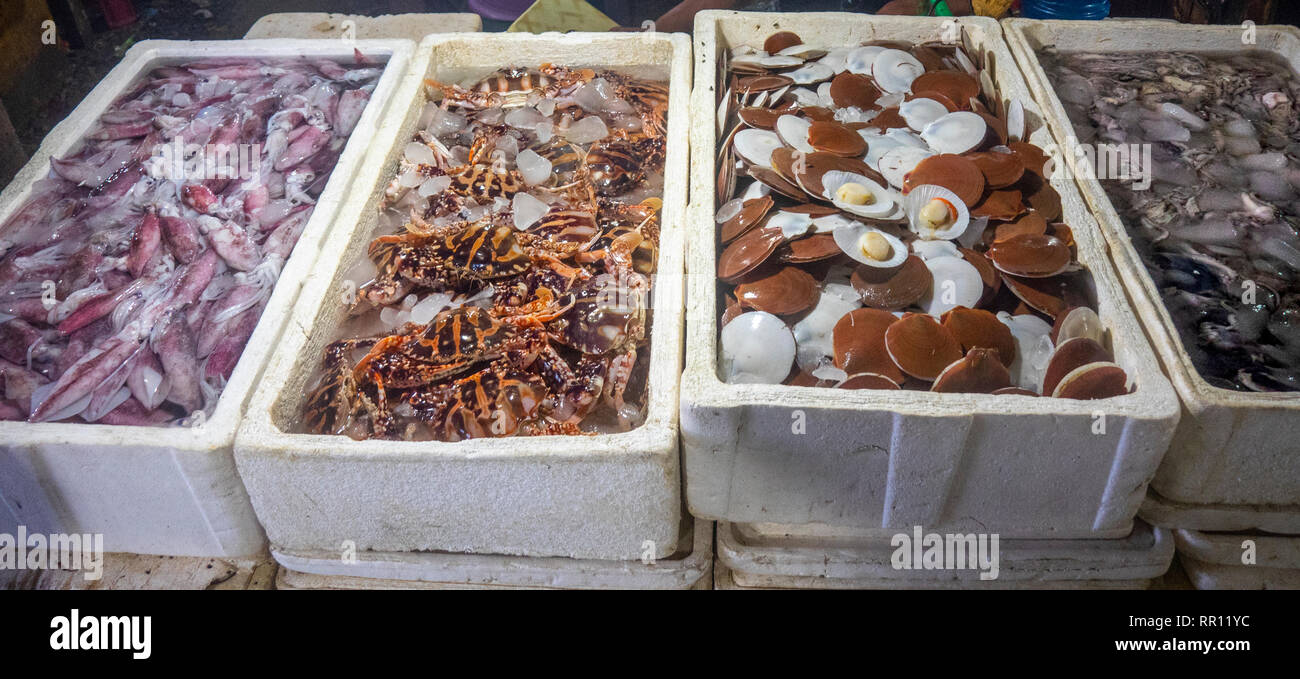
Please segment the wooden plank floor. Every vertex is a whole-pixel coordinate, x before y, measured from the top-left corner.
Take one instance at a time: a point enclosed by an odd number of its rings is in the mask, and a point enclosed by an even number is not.
[[[88,582],[81,571],[59,570],[0,570],[0,590],[29,589],[58,590],[111,589],[141,589],[234,590],[274,590],[278,565],[268,555],[252,558],[235,559],[179,557],[114,553],[105,555],[102,578]]]

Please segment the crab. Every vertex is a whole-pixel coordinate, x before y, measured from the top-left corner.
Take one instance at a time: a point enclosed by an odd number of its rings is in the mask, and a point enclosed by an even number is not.
[[[533,95],[545,98],[555,98],[567,93],[595,77],[594,71],[587,69],[572,70],[544,64],[540,69],[520,67],[509,67],[501,69],[486,77],[470,88],[466,88],[453,84],[446,84],[427,78],[426,85],[440,92],[449,106],[472,109],[481,109],[493,107],[514,108],[524,106]]]

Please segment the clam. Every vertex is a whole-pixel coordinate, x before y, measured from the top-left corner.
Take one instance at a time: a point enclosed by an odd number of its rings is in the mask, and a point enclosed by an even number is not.
[[[845,126],[835,122],[821,121],[812,121],[808,127],[806,138],[809,145],[815,150],[829,153],[839,156],[852,157],[861,156],[867,150],[867,143],[857,132]]]
[[[832,79],[828,92],[835,106],[840,108],[853,107],[865,110],[874,107],[881,93],[869,76],[849,72],[841,72]]]
[[[921,136],[935,152],[961,154],[975,149],[983,143],[989,126],[980,115],[965,110],[946,114],[927,125],[921,132]]]
[[[970,100],[978,96],[980,92],[980,84],[976,79],[965,73],[951,70],[931,70],[919,76],[912,84],[913,92],[932,91],[940,93],[962,108],[966,108]]]
[[[808,140],[811,121],[795,115],[787,114],[779,117],[776,121],[775,130],[781,141],[798,151],[805,153],[811,153],[816,150],[810,145]]]
[[[1044,234],[1022,234],[1003,240],[997,240],[988,249],[988,257],[1000,271],[1017,276],[1031,278],[1045,278],[1057,275],[1070,266],[1073,258],[1069,246],[1056,237]]]
[[[870,218],[887,219],[896,212],[897,204],[894,199],[892,192],[873,180],[861,174],[836,170],[831,170],[822,175],[823,195],[838,208],[855,215]]]
[[[752,165],[767,168],[771,168],[771,157],[773,150],[783,147],[782,138],[772,131],[760,129],[742,129],[734,135],[733,147],[738,155]]]
[[[934,239],[949,240],[960,237],[969,224],[970,214],[964,202],[952,191],[944,187],[931,184],[925,184],[914,187],[904,198],[904,208],[908,215],[910,229],[920,238],[930,240]]]
[[[974,307],[982,297],[984,290],[983,281],[977,269],[962,257],[938,257],[924,261],[933,279],[931,287],[917,303],[928,315],[938,317],[957,306]]]
[[[948,107],[944,104],[933,99],[925,98],[914,98],[899,105],[899,114],[911,129],[919,131],[924,129],[928,124],[949,113]]]
[[[832,233],[818,233],[805,237],[789,241],[784,249],[779,255],[780,261],[799,264],[819,261],[839,256],[842,252]]]
[[[847,71],[856,74],[871,76],[873,72],[874,63],[878,55],[886,49],[884,47],[871,45],[856,48],[850,51],[845,57],[845,67]]]
[[[1120,396],[1129,393],[1128,376],[1121,367],[1112,363],[1094,363],[1077,368],[1062,379],[1053,394],[1053,397],[1089,400]]]
[[[735,288],[735,295],[740,303],[748,308],[781,316],[795,314],[811,309],[820,296],[820,285],[809,273],[795,266],[785,266],[768,275],[749,279]]]
[[[793,333],[780,318],[762,311],[752,311],[739,315],[723,326],[720,335],[720,369],[722,379],[729,383],[754,383],[779,384],[788,376],[795,357],[796,347]]]
[[[765,40],[763,46],[763,51],[772,54],[777,54],[786,49],[795,46],[801,45],[803,41],[796,33],[788,31],[779,31],[768,36]]]
[[[1020,180],[1025,171],[1025,166],[1021,156],[1008,152],[1004,153],[994,150],[981,152],[971,153],[965,156],[975,164],[984,176],[988,187],[994,189],[1004,188],[1013,184]]]
[[[942,325],[949,330],[961,345],[963,350],[968,352],[975,348],[994,349],[1003,364],[1009,366],[1013,363],[1016,356],[1016,342],[1009,328],[997,319],[996,315],[986,310],[961,307],[956,307],[944,313],[941,318]]]
[[[923,297],[932,286],[933,276],[923,260],[915,256],[909,256],[899,268],[890,270],[864,264],[857,267],[851,277],[851,283],[864,305],[878,309],[893,310],[904,308],[915,303]]]
[[[773,199],[769,196],[763,196],[759,198],[744,201],[735,215],[722,224],[720,231],[720,237],[724,243],[734,240],[747,232],[762,221],[774,205]]]
[[[923,159],[904,179],[903,189],[909,192],[914,188],[921,185],[936,185],[948,189],[967,205],[978,202],[983,194],[985,186],[984,175],[973,161],[965,157],[952,154],[943,154]]]
[[[1075,338],[1085,338],[1090,339],[1099,344],[1104,344],[1105,338],[1105,329],[1095,311],[1089,307],[1081,306],[1071,309],[1059,315],[1051,331],[1051,337],[1054,343],[1059,344]]]
[[[971,350],[962,358],[948,365],[933,382],[932,391],[942,393],[991,393],[1011,386],[1011,377],[1007,368],[1000,358],[996,350],[976,348]]]
[[[804,85],[818,83],[828,80],[835,76],[835,72],[831,67],[815,62],[807,62],[798,68],[784,73],[784,75],[792,79],[794,83]]]
[[[922,380],[933,381],[950,364],[961,359],[963,355],[957,340],[936,320],[930,316],[922,314],[906,314],[888,327],[885,334],[885,343],[888,355],[903,373]]]
[[[1093,339],[1078,337],[1057,344],[1046,367],[1040,391],[1046,394],[1054,393],[1059,384],[1069,373],[1082,366],[1097,362],[1108,363],[1113,362],[1113,355]]]
[[[751,230],[728,245],[719,256],[717,277],[726,282],[733,282],[752,272],[770,257],[785,240],[780,229],[763,227]]]
[[[872,373],[860,373],[862,374],[852,375],[838,385],[837,388],[844,389],[867,389],[890,390],[898,390],[902,388],[898,384],[885,376]]]
[[[920,162],[933,155],[931,151],[908,145],[899,145],[884,152],[879,158],[877,169],[890,185],[901,189],[904,185],[906,175],[912,172]]]
[[[908,249],[900,239],[881,230],[859,223],[855,223],[849,226],[837,228],[832,234],[840,249],[861,264],[871,267],[890,269],[901,266],[908,257]]]
[[[885,92],[905,92],[910,91],[913,81],[925,72],[925,68],[920,61],[907,52],[896,49],[885,49],[878,53],[874,58],[871,69],[871,73],[878,86]]]
[[[1049,338],[1050,326],[1040,318],[1032,314],[1012,315],[1006,312],[998,312],[997,319],[1009,328],[1016,343],[1016,354],[1009,367],[1014,383],[1021,388],[1028,390],[1036,390],[1041,386],[1042,376],[1050,359],[1053,347]]]
[[[835,326],[833,331],[834,365],[850,374],[872,373],[886,377],[896,384],[901,384],[905,377],[888,355],[885,344],[885,335],[888,328],[898,320],[891,312],[873,308],[860,308],[852,311],[842,317]]]

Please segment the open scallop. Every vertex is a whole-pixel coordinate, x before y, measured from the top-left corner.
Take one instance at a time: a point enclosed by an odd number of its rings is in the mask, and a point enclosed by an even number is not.
[[[907,52],[895,49],[884,49],[875,56],[872,64],[871,73],[877,84],[884,92],[899,93],[910,91],[913,81],[925,72],[923,64],[913,56]]]
[[[846,212],[866,218],[887,219],[896,213],[898,205],[892,192],[880,184],[861,174],[836,170],[829,170],[821,178],[825,198],[829,200],[838,208]]]
[[[926,184],[914,188],[904,197],[904,207],[909,219],[909,227],[919,238],[929,240],[951,240],[957,238],[963,234],[970,222],[970,215],[966,206],[954,192],[941,186]]]
[[[861,264],[884,269],[892,269],[900,266],[907,260],[908,250],[905,244],[898,238],[881,230],[854,221],[851,225],[836,228],[833,234],[835,241],[842,251]]]
[[[920,135],[935,152],[960,154],[976,149],[984,140],[988,130],[988,125],[980,115],[965,110],[946,114],[926,125]]]
[[[779,384],[787,377],[794,361],[796,349],[794,337],[789,327],[777,316],[761,311],[753,311],[738,315],[724,326],[720,334],[720,367],[724,381],[731,383],[748,383]]]
[[[759,129],[744,129],[735,134],[733,144],[735,151],[746,161],[755,166],[767,168],[771,168],[771,157],[773,150],[783,147],[782,138],[772,131]]]

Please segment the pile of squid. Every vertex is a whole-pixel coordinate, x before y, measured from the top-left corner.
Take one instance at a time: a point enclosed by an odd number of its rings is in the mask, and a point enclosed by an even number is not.
[[[720,291],[719,373],[723,381],[846,389],[915,390],[1089,399],[1126,395],[1131,388],[1126,371],[1117,364],[1094,302],[1089,274],[1078,261],[1073,229],[1062,221],[1062,200],[1048,180],[1047,154],[1029,142],[1023,102],[1005,96],[962,43],[886,41],[825,47],[807,44],[795,33],[782,30],[758,45],[735,46],[726,56],[726,79],[717,113],[720,136],[717,184],[718,264]]]
[[[455,441],[492,436],[599,433],[628,430],[644,421],[650,281],[657,263],[668,88],[659,82],[616,72],[547,65],[537,68],[508,68],[464,84],[426,83],[430,99],[382,201],[379,229],[365,259],[349,275],[362,283],[337,340],[326,347],[317,384],[304,403],[304,431],[366,438]]]
[[[0,367],[4,386],[0,418],[35,422],[78,421],[125,425],[200,424],[212,411],[356,123],[383,69],[358,54],[356,65],[324,60],[210,59],[156,68],[115,101],[99,118],[73,153],[51,161],[51,174],[37,182],[27,200],[0,228]]]
[[[1285,64],[1264,53],[1211,56],[1181,53],[1044,54],[1044,65],[1082,143],[1150,145],[1150,167],[1138,167],[1152,179],[1149,189],[1099,176],[1178,329],[1183,345],[1201,376],[1214,386],[1241,391],[1288,391],[1300,389],[1300,154],[1300,81]]]

